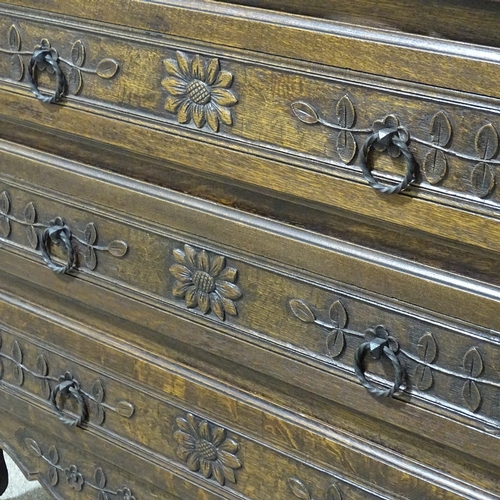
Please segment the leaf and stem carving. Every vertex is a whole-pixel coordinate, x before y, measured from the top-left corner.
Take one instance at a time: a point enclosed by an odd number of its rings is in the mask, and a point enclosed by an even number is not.
[[[68,486],[77,492],[81,492],[85,487],[93,489],[97,493],[96,500],[110,500],[113,498],[120,500],[137,500],[130,488],[124,487],[117,489],[109,489],[107,486],[107,478],[104,471],[100,466],[95,469],[93,481],[89,481],[80,471],[76,465],[72,464],[65,467],[60,464],[60,458],[58,450],[55,446],[51,446],[46,454],[45,454],[37,441],[31,438],[26,438],[24,441],[26,448],[33,454],[44,461],[48,466],[48,471],[47,476],[51,485],[55,488],[60,482],[61,478],[65,479]]]
[[[423,138],[412,135],[408,136],[410,141],[425,147],[427,151],[422,162],[421,169],[427,181],[431,184],[438,184],[446,177],[449,166],[448,156],[455,157],[472,163],[468,178],[469,187],[476,196],[484,198],[491,193],[495,185],[496,171],[494,167],[500,165],[500,159],[497,158],[499,142],[497,130],[492,123],[487,123],[478,130],[474,138],[475,155],[471,155],[452,149],[453,127],[450,119],[445,112],[439,111],[430,118],[428,126],[429,138]],[[355,159],[358,148],[357,135],[372,134],[376,131],[376,123],[386,122],[390,115],[381,120],[375,120],[370,128],[355,128],[356,114],[354,104],[348,96],[344,95],[334,104],[337,118],[336,123],[325,120],[311,104],[303,101],[296,101],[291,104],[292,113],[303,123],[310,125],[320,124],[337,132],[336,141],[336,150],[340,159],[345,165],[349,165]],[[392,117],[398,122],[397,117]]]
[[[60,224],[64,225],[64,222],[59,217],[48,223],[42,223],[37,221],[38,215],[35,207],[32,202],[28,203],[24,209],[22,215],[18,217],[11,213],[11,203],[9,195],[7,191],[0,192],[0,238],[9,238],[11,231],[11,224],[16,223],[25,227],[26,232],[26,236],[29,246],[35,250],[39,248],[40,240],[39,231],[50,228],[54,221],[58,220]],[[115,257],[120,258],[124,256],[128,250],[128,246],[126,242],[119,240],[115,240],[107,245],[101,245],[97,244],[98,236],[96,225],[91,222],[86,225],[85,229],[80,236],[76,235],[73,229],[71,233],[72,242],[76,242],[83,256],[83,259],[88,269],[95,270],[98,262],[96,252],[101,251],[108,252]]]
[[[104,79],[110,79],[114,77],[119,70],[119,63],[115,60],[111,58],[106,58],[101,60],[96,67],[85,67],[86,55],[85,43],[81,40],[77,40],[72,45],[68,59],[62,57],[52,48],[56,60],[66,65],[68,69],[65,73],[69,93],[76,95],[81,91],[83,84],[83,73],[92,74],[96,75]],[[7,42],[8,48],[0,47],[0,53],[11,55],[11,78],[16,81],[22,81],[25,73],[25,64],[22,56],[33,56],[33,51],[22,50],[22,43],[20,29],[14,24],[9,27],[7,34]],[[43,39],[40,43],[36,45],[36,48],[51,48],[51,44],[47,39]],[[38,68],[44,71],[52,72],[51,68],[49,66]]]
[[[288,478],[288,486],[292,492],[295,497],[301,500],[315,500],[309,489],[307,487],[302,481],[296,478]],[[340,488],[338,484],[332,482],[327,488],[324,493],[324,500],[345,500],[343,496]]]
[[[8,383],[4,380],[5,366],[4,360],[10,362],[10,366],[15,383],[19,386],[23,386],[26,375],[30,375],[38,381],[44,398],[49,399],[54,386],[61,382],[62,379],[73,379],[72,375],[68,372],[58,377],[49,375],[49,363],[45,354],[40,354],[36,360],[36,369],[29,368],[24,362],[24,353],[21,344],[16,340],[13,341],[10,348],[10,355],[3,351],[4,346],[0,335],[0,383],[5,384]],[[105,398],[106,395],[102,379],[96,379],[92,386],[91,391],[87,392],[80,387],[80,392],[86,399],[94,404],[95,408],[95,416],[93,421],[98,425],[103,425],[106,411],[112,411],[120,415],[125,418],[131,418],[135,412],[135,408],[133,404],[127,401],[120,401],[113,405],[106,403]]]
[[[413,372],[412,385],[422,392],[427,391],[433,387],[436,374],[454,377],[463,381],[462,394],[463,402],[471,412],[478,412],[482,401],[481,386],[487,386],[500,389],[500,383],[483,376],[484,364],[482,356],[478,348],[473,346],[464,354],[461,365],[461,369],[452,369],[438,365],[439,351],[437,341],[431,333],[427,332],[422,335],[417,344],[415,353],[400,346],[399,353],[416,365]],[[304,301],[299,299],[291,299],[289,303],[290,308],[295,317],[305,323],[317,324],[328,332],[326,339],[326,351],[331,358],[339,358],[345,351],[346,337],[361,338],[365,337],[363,333],[347,328],[348,318],[347,310],[340,300],[334,300],[328,310],[328,314],[321,314]],[[320,316],[328,316],[322,320]]]

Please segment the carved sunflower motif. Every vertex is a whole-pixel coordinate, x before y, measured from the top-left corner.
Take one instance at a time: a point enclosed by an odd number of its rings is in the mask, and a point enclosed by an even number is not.
[[[231,73],[220,69],[219,60],[215,58],[207,60],[197,54],[190,60],[184,53],[176,51],[176,60],[170,59],[164,60],[164,64],[169,76],[162,81],[162,85],[170,95],[166,98],[165,109],[177,115],[178,122],[183,124],[188,123],[192,120],[199,129],[207,123],[214,132],[218,132],[220,121],[227,125],[232,125],[232,116],[230,108],[239,101],[229,89],[234,81]]]
[[[178,443],[177,454],[181,460],[185,461],[189,469],[195,472],[201,471],[204,477],[208,479],[213,476],[220,485],[224,485],[226,480],[236,484],[236,478],[233,470],[240,468],[242,464],[235,454],[239,447],[235,441],[226,437],[226,432],[223,428],[209,424],[206,420],[198,420],[191,414],[187,414],[186,418],[179,417],[176,421],[179,429],[174,433],[174,437]]]
[[[197,251],[189,245],[184,245],[184,251],[175,248],[173,255],[178,264],[171,266],[169,271],[176,279],[173,288],[173,295],[178,298],[183,298],[188,308],[198,307],[206,315],[211,309],[220,320],[225,321],[225,314],[236,316],[238,312],[233,301],[240,298],[242,294],[240,290],[234,283],[237,278],[237,269],[226,266],[225,258],[219,255],[210,257],[205,250]]]

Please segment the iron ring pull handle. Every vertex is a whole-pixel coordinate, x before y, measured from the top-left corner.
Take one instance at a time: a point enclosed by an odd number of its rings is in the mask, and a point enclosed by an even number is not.
[[[387,330],[382,326],[377,326],[374,330],[370,330],[366,333],[374,333],[374,338],[364,342],[355,350],[354,365],[355,372],[358,378],[367,391],[375,396],[382,397],[391,397],[400,389],[404,382],[406,373],[397,356],[397,352],[399,347],[394,339],[388,335]],[[364,364],[364,359],[368,353],[375,359],[379,359],[384,356],[390,360],[394,369],[394,379],[392,387],[388,389],[381,388],[375,385],[366,378]]]
[[[37,99],[45,103],[53,104],[61,100],[66,88],[66,79],[57,61],[57,54],[55,58],[53,49],[42,48],[35,50],[29,62],[27,74],[28,82],[31,90]],[[48,96],[41,93],[38,88],[37,66],[42,63],[48,64],[53,68],[57,81],[57,86],[54,94]]]
[[[80,384],[74,379],[66,375],[61,382],[52,389],[50,396],[50,402],[53,409],[56,413],[59,419],[66,425],[79,427],[88,420],[88,409],[82,393],[80,389]],[[62,410],[57,403],[57,398],[59,394],[64,397],[73,397],[78,402],[79,408],[79,414],[76,418],[72,418],[64,414]]]
[[[76,254],[72,244],[72,234],[70,229],[59,217],[54,221],[52,221],[51,225],[45,229],[42,235],[40,247],[43,259],[50,269],[57,273],[65,273],[71,270],[75,265]],[[64,247],[67,260],[65,264],[61,265],[58,264],[53,261],[50,250],[52,243]]]
[[[361,162],[360,167],[365,178],[372,188],[384,194],[388,194],[399,193],[407,188],[416,176],[417,165],[412,153],[409,149],[407,143],[409,136],[408,132],[402,127],[392,128],[387,127],[380,130],[369,136],[363,145],[361,151]],[[391,186],[385,185],[380,183],[373,177],[372,172],[373,167],[368,166],[368,158],[371,148],[375,145],[381,146],[384,149],[391,145],[395,146],[403,156],[406,164],[406,172],[404,177],[397,185]]]

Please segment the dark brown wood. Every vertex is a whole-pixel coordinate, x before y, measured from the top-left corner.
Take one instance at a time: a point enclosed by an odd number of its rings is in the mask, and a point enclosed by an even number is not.
[[[0,140],[0,447],[15,458],[28,478],[39,480],[55,499],[192,500],[388,499],[494,500],[499,498],[500,434],[500,281],[499,100],[499,2],[347,1],[322,0],[307,2],[188,0],[83,2],[2,0],[0,8]],[[41,103],[64,85],[65,96],[53,104]]]

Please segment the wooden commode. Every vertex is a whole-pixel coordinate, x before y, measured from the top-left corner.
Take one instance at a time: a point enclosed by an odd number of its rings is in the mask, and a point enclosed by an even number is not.
[[[448,0],[289,0],[0,0],[0,445],[31,479],[38,480],[56,500],[500,500],[500,154],[500,2]]]

